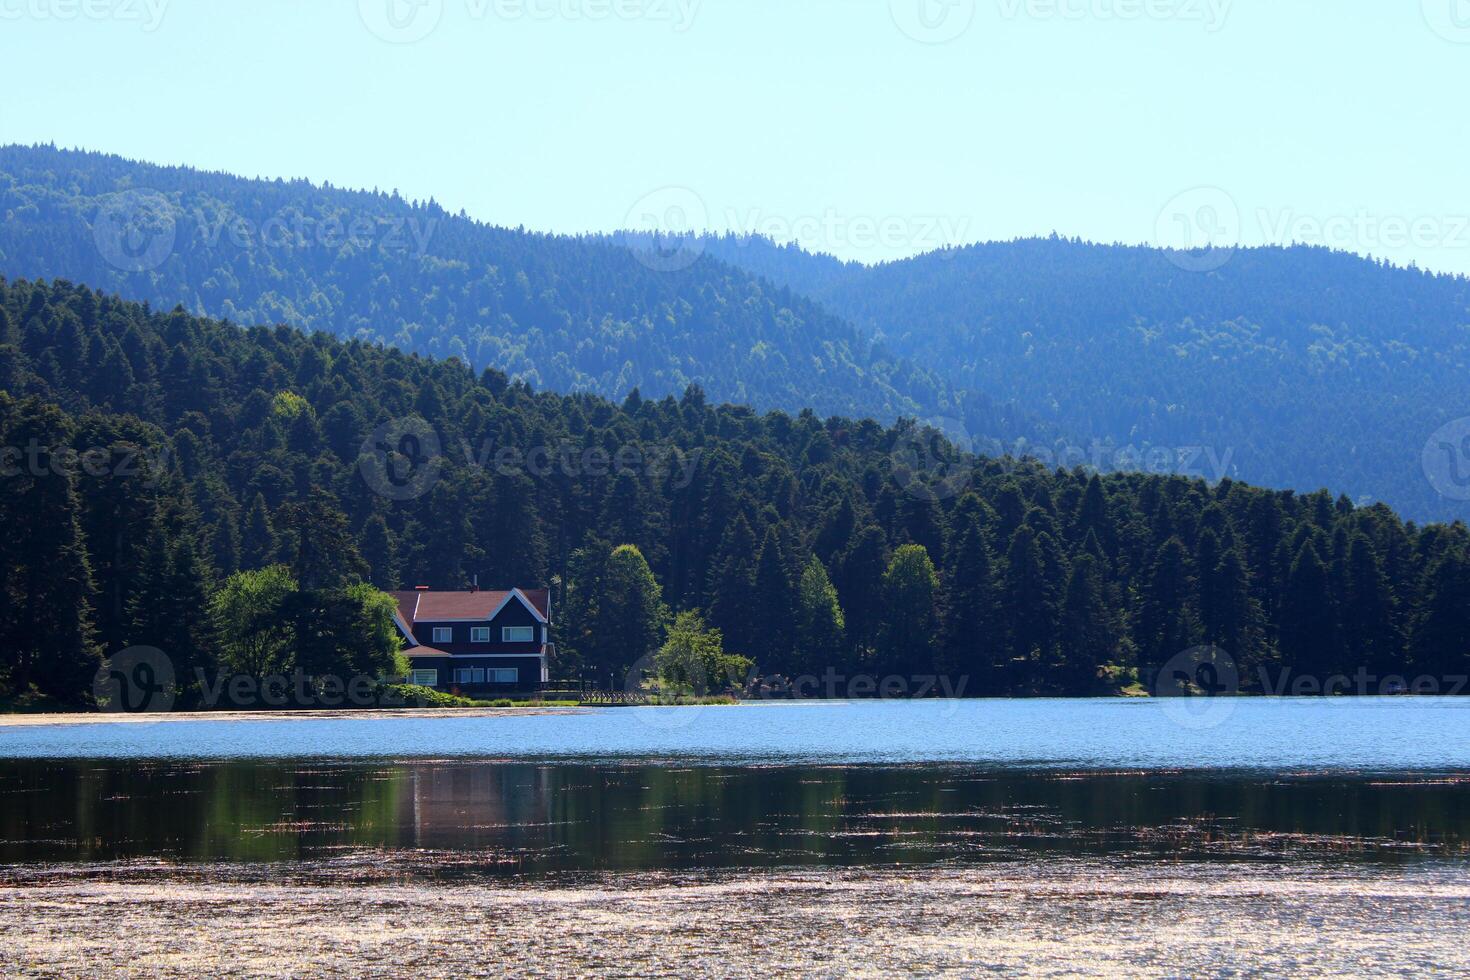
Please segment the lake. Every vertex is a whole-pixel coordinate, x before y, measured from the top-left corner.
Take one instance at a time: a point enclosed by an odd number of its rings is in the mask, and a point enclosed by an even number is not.
[[[929,763],[966,762],[1012,767],[1196,769],[1280,769],[1298,767],[1388,771],[1470,767],[1470,698],[1226,698],[1132,699],[1083,699],[764,702],[734,706],[580,709],[552,712],[518,711],[467,717],[326,717],[136,721],[0,727],[0,758],[190,759],[321,758],[681,759],[696,763],[788,764]]]
[[[613,972],[729,975],[769,971],[771,960],[808,973],[937,972],[1211,974],[1240,970],[1401,975],[1470,967],[1460,936],[1470,921],[1470,708],[1453,699],[861,702],[599,710],[454,718],[387,717],[148,721],[0,726],[0,973],[73,973],[110,966],[163,974],[318,972]]]

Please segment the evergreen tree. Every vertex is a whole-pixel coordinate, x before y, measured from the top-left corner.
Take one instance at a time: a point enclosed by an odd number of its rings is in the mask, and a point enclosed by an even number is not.
[[[942,670],[953,676],[970,676],[980,679],[984,690],[992,693],[1001,680],[997,675],[1004,659],[1006,619],[1001,608],[991,545],[978,517],[971,517],[957,538],[952,565],[945,579],[945,596],[943,612]]]
[[[755,588],[755,574],[756,542],[749,523],[743,514],[737,514],[727,529],[714,560],[709,588],[710,600],[709,618],[712,625],[721,630],[726,644],[730,649],[749,655],[755,652],[759,637],[752,604],[752,594]]]
[[[257,491],[246,514],[241,537],[241,560],[243,568],[251,570],[264,568],[274,563],[279,553],[279,545],[270,515],[270,510],[263,495]]]
[[[5,446],[23,450],[26,458],[5,477],[5,492],[0,495],[0,517],[10,539],[3,555],[0,619],[0,666],[8,671],[11,689],[22,694],[33,688],[64,703],[77,704],[88,691],[100,661],[91,614],[94,588],[80,521],[81,507],[75,474],[58,460],[57,451],[70,447],[72,425],[58,409],[31,400],[20,404],[3,430]]]
[[[1030,526],[1022,524],[1013,534],[1007,551],[1001,599],[1003,607],[1008,611],[1008,651],[1006,671],[1014,676],[1012,681],[1027,685],[1031,684],[1036,664],[1051,662],[1051,651],[1057,639],[1059,590],[1060,583],[1048,577],[1037,535]]]
[[[1426,576],[1425,598],[1422,612],[1416,623],[1412,642],[1414,666],[1417,670],[1442,679],[1456,675],[1464,675],[1470,667],[1470,607],[1465,597],[1470,594],[1470,558],[1462,547],[1445,552],[1432,566]]]
[[[1376,552],[1368,538],[1359,534],[1352,537],[1345,576],[1342,628],[1349,668],[1355,672],[1359,667],[1379,676],[1392,672],[1394,664],[1403,662],[1404,637],[1399,633],[1397,603]]]
[[[1120,660],[1120,630],[1106,597],[1101,568],[1097,558],[1083,553],[1073,564],[1062,603],[1060,618],[1058,686],[1063,692],[1081,694],[1096,692],[1101,686],[1100,673],[1102,668]]]
[[[390,591],[401,587],[400,575],[401,561],[397,543],[383,516],[375,513],[367,521],[361,534],[360,551],[369,569],[369,581],[377,588]]]
[[[1189,554],[1180,538],[1171,535],[1159,548],[1151,568],[1146,591],[1140,606],[1139,629],[1140,666],[1149,671],[1157,670],[1173,657],[1201,644],[1203,638],[1198,616],[1197,583]]]
[[[777,526],[768,527],[757,561],[753,590],[747,597],[759,638],[759,648],[738,651],[753,657],[765,672],[788,674],[795,668],[793,651],[796,642],[794,589],[788,573],[789,561]]]
[[[1337,668],[1333,647],[1336,635],[1328,573],[1309,537],[1303,542],[1291,567],[1281,599],[1280,643],[1284,664],[1298,673],[1314,677],[1322,681]]]
[[[357,549],[346,518],[330,494],[320,489],[314,489],[306,502],[286,504],[282,512],[282,523],[289,533],[292,558],[290,565],[293,576],[304,591],[341,587],[362,579],[367,572],[366,565]]]
[[[869,525],[858,532],[851,547],[841,561],[836,582],[842,607],[846,615],[849,641],[853,648],[855,661],[862,662],[869,657],[877,643],[879,631],[883,621],[883,597],[881,584],[888,565],[888,551],[886,537],[881,528]]]

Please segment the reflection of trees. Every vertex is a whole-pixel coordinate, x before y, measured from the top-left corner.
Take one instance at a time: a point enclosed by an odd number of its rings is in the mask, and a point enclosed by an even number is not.
[[[931,767],[798,767],[726,768],[664,764],[552,765],[456,762],[394,764],[53,762],[0,762],[0,863],[148,858],[262,863],[320,859],[359,849],[463,852],[462,868],[490,871],[685,869],[811,864],[918,863],[986,855],[1147,854],[1193,857],[1331,848],[1343,854],[1415,853],[1416,846],[1459,855],[1470,849],[1470,782],[1449,779],[1388,783],[1366,777],[1332,776],[1279,779],[1248,775],[991,773]]]

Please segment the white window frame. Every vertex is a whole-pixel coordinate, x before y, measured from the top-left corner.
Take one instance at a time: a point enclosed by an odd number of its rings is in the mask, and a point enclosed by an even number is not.
[[[487,671],[487,682],[493,684],[517,684],[519,680],[519,668],[492,668]]]
[[[438,669],[427,669],[417,668],[410,671],[410,683],[416,686],[420,686],[434,688],[438,686]]]
[[[432,628],[432,642],[437,643],[453,643],[453,627],[436,627]]]
[[[535,642],[535,627],[531,626],[507,626],[502,628],[502,643],[530,643]],[[527,635],[523,639],[512,638],[512,631],[520,631]]]
[[[471,627],[471,643],[480,644],[487,644],[491,642],[491,628],[487,626],[482,627],[481,626]]]
[[[455,684],[460,685],[483,685],[486,681],[486,669],[482,667],[455,668]]]

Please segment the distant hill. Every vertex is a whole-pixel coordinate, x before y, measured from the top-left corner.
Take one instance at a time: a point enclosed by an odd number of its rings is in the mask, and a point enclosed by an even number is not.
[[[1340,252],[1308,247],[1241,249],[1209,273],[1188,271],[1168,253],[1149,248],[1090,244],[1053,238],[978,245],[867,268],[758,240],[708,237],[701,242],[704,254],[737,264],[819,301],[893,351],[959,388],[981,390],[1083,439],[1101,437],[1122,445],[1205,446],[1233,463],[1231,474],[1259,484],[1310,491],[1329,485],[1359,498],[1384,499],[1418,519],[1470,517],[1470,505],[1435,488],[1470,466],[1454,431],[1442,447],[1430,445],[1429,475],[1423,457],[1436,430],[1470,413],[1470,280],[1394,267]]]
[[[646,254],[596,238],[546,235],[495,227],[390,193],[351,191],[299,181],[255,180],[51,147],[0,147],[0,275],[78,280],[157,304],[246,324],[282,323],[498,369],[540,388],[621,398],[634,388],[659,398],[697,384],[715,401],[892,420],[900,416],[963,418],[998,435],[1032,432],[979,397],[958,398],[931,374],[896,359],[814,302],[710,257]]]

